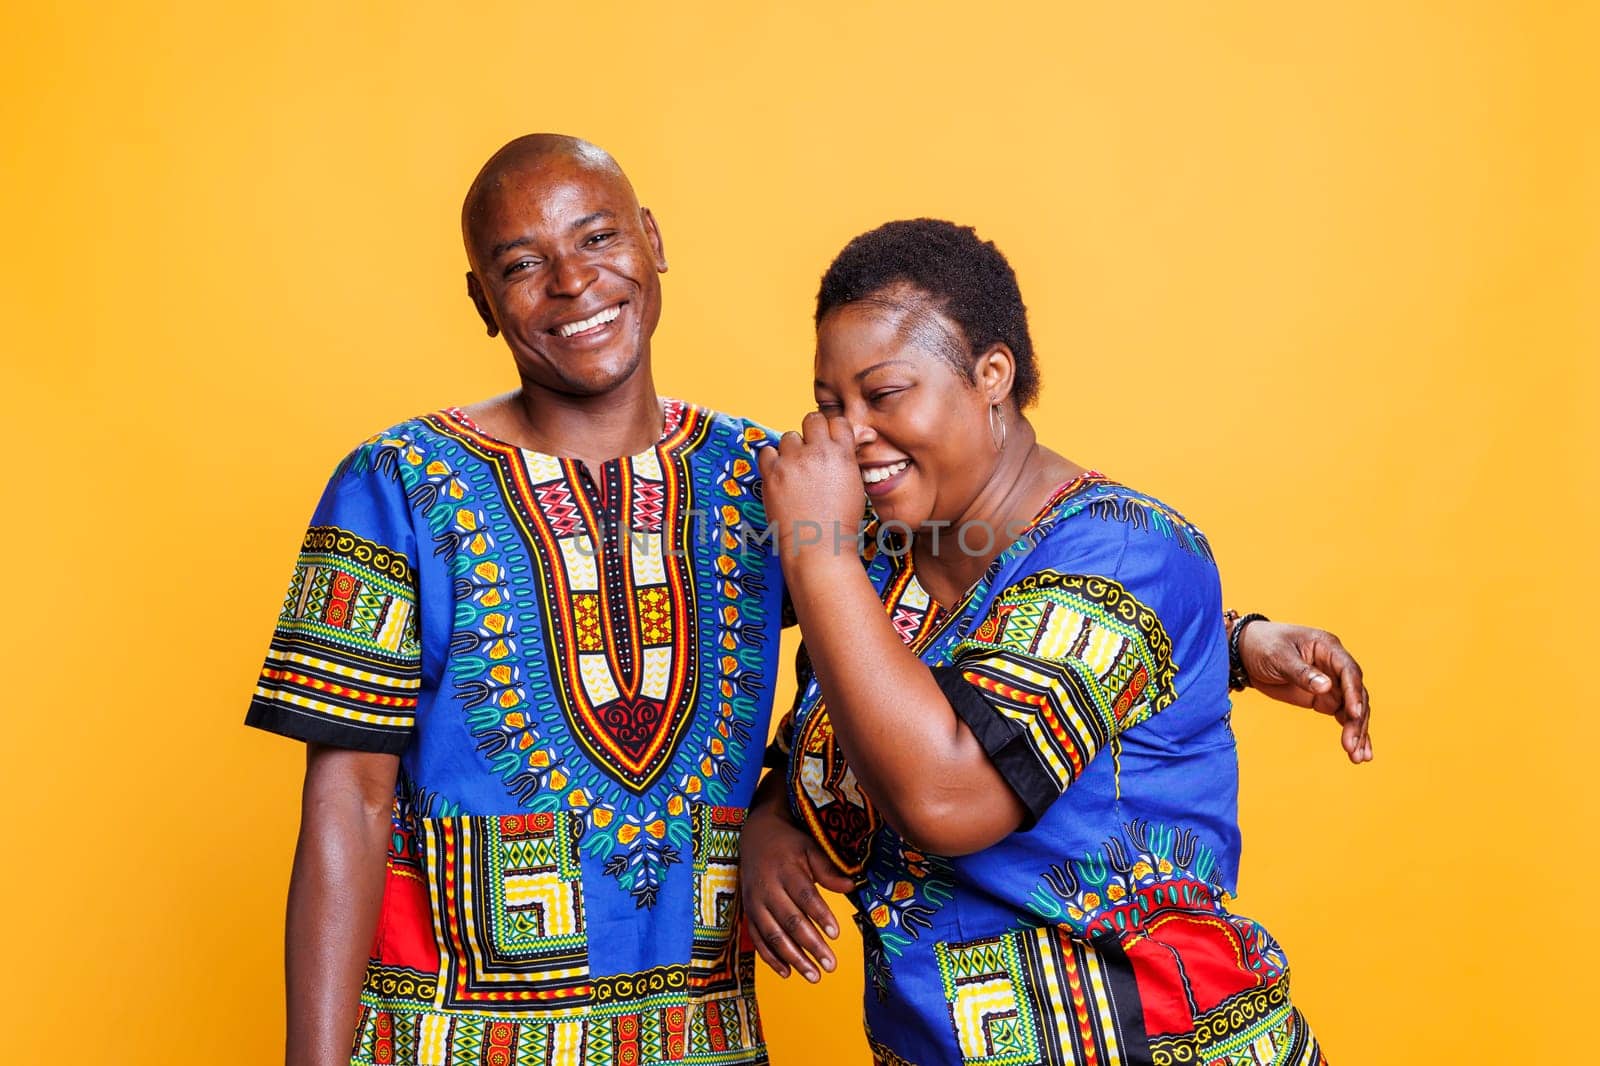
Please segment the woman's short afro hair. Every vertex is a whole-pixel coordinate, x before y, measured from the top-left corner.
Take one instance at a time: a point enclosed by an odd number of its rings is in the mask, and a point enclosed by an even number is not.
[[[969,381],[973,380],[973,359],[997,343],[1004,343],[1016,358],[1012,395],[1019,410],[1032,404],[1038,394],[1039,376],[1027,324],[1026,311],[1013,269],[994,243],[980,239],[973,229],[947,221],[924,218],[889,222],[852,239],[836,257],[823,276],[817,297],[816,324],[837,307],[858,302],[877,302],[895,288],[906,285],[929,298],[931,305],[961,327],[970,350],[956,367]]]

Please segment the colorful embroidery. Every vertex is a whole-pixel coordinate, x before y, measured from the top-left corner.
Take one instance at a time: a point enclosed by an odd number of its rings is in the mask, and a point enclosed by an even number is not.
[[[714,423],[704,411],[669,402],[665,437],[654,451],[606,464],[596,505],[575,463],[510,448],[444,415],[420,421],[479,460],[463,466],[425,446],[420,435],[382,437],[355,460],[400,478],[413,505],[424,509],[438,552],[450,557],[458,588],[450,668],[481,750],[518,800],[532,809],[581,810],[587,823],[583,844],[643,907],[654,906],[666,870],[679,862],[690,837],[689,804],[724,800],[739,774],[738,754],[751,742],[768,641],[760,563],[745,550],[765,530],[754,463],[746,453],[727,458],[708,478],[691,468],[690,457],[705,445]],[[766,438],[760,430],[746,429],[735,446],[748,453]],[[714,513],[699,509],[702,495],[722,500]],[[467,499],[493,503],[495,508],[464,506]],[[571,738],[565,751],[551,743],[554,737]]]
[[[739,837],[745,816],[744,808],[705,805],[697,807],[693,818],[694,840],[695,909],[693,932],[691,983],[698,990],[723,990],[738,983],[738,941],[741,930],[739,882]]]
[[[693,1066],[752,1066],[768,1061],[753,998],[749,993],[697,1003],[684,1002],[668,992],[596,1008],[581,1017],[545,1019],[531,1017],[514,1020],[487,1015],[390,1008],[363,998],[351,1066],[656,1066],[677,1062]]]
[[[417,418],[369,440],[342,465],[319,505],[266,670],[286,671],[283,649],[318,660],[306,680],[270,675],[263,684],[316,707],[257,695],[248,721],[295,737],[400,754],[396,812],[379,923],[363,987],[357,1062],[566,1064],[766,1061],[753,994],[753,956],[739,935],[736,856],[739,823],[759,773],[754,756],[770,703],[782,599],[777,561],[758,548],[766,527],[754,457],[767,434],[743,421],[666,401],[663,437],[645,453],[600,464],[592,479],[578,463],[524,451],[485,435],[458,411]],[[370,740],[371,715],[396,719]]]
[[[1205,535],[1180,514],[1156,500],[1143,496],[1125,492],[1105,496],[1088,503],[1087,512],[1100,520],[1123,523],[1142,531],[1154,530],[1166,537],[1174,540],[1186,551],[1214,562],[1212,550]]]
[[[1193,1033],[1150,1038],[1152,1066],[1185,1066],[1190,1063],[1219,1064],[1223,1066],[1325,1066],[1326,1061],[1315,1038],[1301,1013],[1290,1004],[1287,979],[1234,996],[1196,1018]]]
[[[1045,570],[1029,575],[1004,590],[973,634],[953,649],[951,659],[967,680],[978,687],[995,710],[1021,727],[1057,787],[1063,791],[1081,774],[1087,763],[1119,733],[1144,721],[1176,700],[1172,643],[1155,612],[1110,578]]]
[[[1131,1040],[1125,1015],[1131,1008],[1138,1015],[1131,968],[1115,942],[1095,944],[1073,938],[1065,930],[1041,928],[964,942],[935,945],[935,955],[963,1063],[972,1066],[1069,1066],[1086,1062],[1108,1066],[1145,1061],[1134,1024]]]
[[[584,978],[582,896],[574,879],[577,857],[572,832],[583,824],[574,812],[425,821],[425,854],[445,969],[443,979],[375,961],[369,967],[354,1061],[397,1064],[481,1063],[492,1050],[505,1049],[510,1061],[599,1066],[679,1062],[729,1065],[766,1061],[754,992],[753,954],[738,936],[737,847],[744,808],[697,806],[693,812],[695,886],[691,964],[671,964],[636,973]]]
[[[973,855],[942,859],[913,851],[876,816],[839,753],[818,686],[808,675],[777,749],[788,751],[790,808],[858,883],[852,895],[866,963],[866,1014],[875,1061],[989,1064],[1149,1063],[1218,1066],[1320,1063],[1316,1042],[1289,1002],[1284,953],[1260,925],[1228,912],[1226,887],[1236,874],[1236,766],[1229,729],[1219,583],[1207,541],[1172,509],[1102,478],[1090,475],[1062,489],[958,604],[946,611],[921,598],[909,555],[880,552],[866,564],[895,632],[926,664],[1031,815],[1028,827]],[[1179,812],[1196,828],[1177,828],[1155,819]]]
[[[882,821],[869,801],[860,793],[854,776],[837,747],[819,686],[809,672],[799,678],[801,690],[795,707],[779,729],[787,739],[789,794],[792,809],[837,866],[846,873],[859,874],[865,867],[870,842]],[[911,650],[928,663],[944,662],[951,643],[960,636],[951,622],[966,618],[972,605],[983,602],[994,578],[1008,563],[1030,552],[1052,525],[1080,511],[1098,494],[1115,486],[1092,473],[1064,486],[1046,503],[1032,525],[990,565],[985,575],[952,610],[934,603],[915,577],[911,552],[877,553],[878,527],[870,524],[862,535],[868,546],[869,568],[895,630]]]
[[[583,893],[576,845],[582,822],[569,812],[546,812],[490,818],[468,817],[424,820],[425,853],[441,966],[441,1008],[458,1009],[542,1010],[583,1005],[592,997]]]
[[[791,740],[793,749],[788,768],[791,803],[831,860],[846,873],[861,874],[870,842],[882,823],[873,805],[860,791],[855,778],[835,740],[832,726],[815,680],[808,670],[801,679],[803,712],[798,718],[798,736]],[[898,572],[884,599],[897,632],[914,652],[919,652],[938,633],[949,616],[940,612],[907,566]]]
[[[852,896],[865,942],[868,987],[880,1001],[885,1001],[892,976],[892,960],[900,955],[931,926],[934,915],[953,895],[953,871],[947,859],[911,848],[891,828],[881,829],[874,845],[874,862],[868,867]]]
[[[412,726],[420,680],[420,658],[415,615],[415,575],[405,556],[338,527],[317,526],[307,532],[255,694],[257,699],[291,713],[324,716],[378,734],[404,738]]]

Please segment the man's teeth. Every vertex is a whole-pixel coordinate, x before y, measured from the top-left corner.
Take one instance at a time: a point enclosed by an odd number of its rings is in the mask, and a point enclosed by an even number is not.
[[[616,319],[620,313],[620,304],[602,311],[591,317],[581,321],[560,326],[557,331],[561,337],[567,338],[579,333],[610,322]]]
[[[909,461],[903,460],[890,465],[865,469],[860,473],[864,484],[873,484],[882,482],[896,475],[908,467]]]

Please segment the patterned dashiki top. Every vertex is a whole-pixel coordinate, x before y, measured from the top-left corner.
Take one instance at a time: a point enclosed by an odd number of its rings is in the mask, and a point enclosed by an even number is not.
[[[786,754],[790,809],[840,867],[858,879],[852,898],[865,947],[867,1032],[878,1062],[994,1066],[1037,1064],[1294,1064],[1322,1062],[1317,1043],[1289,1000],[1286,958],[1265,929],[1225,909],[1239,866],[1236,750],[1228,718],[1227,659],[1218,574],[1204,536],[1162,503],[1093,474],[1064,486],[958,606],[942,608],[919,585],[909,551],[880,551],[867,568],[897,631],[926,664],[1029,812],[1024,827],[980,853],[948,859],[920,849],[882,822],[841,757],[814,675],[802,664],[801,697],[781,728],[775,752]]]
[[[482,434],[460,410],[435,413],[400,424],[363,444],[339,467],[313,515],[248,716],[248,724],[310,741],[401,756],[382,913],[366,975],[352,1064],[765,1063],[766,1058],[737,896],[737,837],[761,767],[782,617],[782,577],[772,552],[745,549],[766,530],[754,454],[768,434],[746,421],[666,400],[664,436],[647,452],[606,462],[598,481],[578,462],[520,449]]]

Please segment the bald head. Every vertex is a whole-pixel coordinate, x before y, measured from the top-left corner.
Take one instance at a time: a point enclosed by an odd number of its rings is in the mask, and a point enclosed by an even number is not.
[[[648,360],[650,339],[660,315],[660,273],[668,269],[660,233],[650,212],[640,206],[630,183],[608,152],[574,137],[537,133],[515,139],[493,155],[474,180],[463,203],[463,233],[469,264],[467,290],[490,335],[503,335],[517,360],[525,387],[542,387],[568,395],[597,396],[623,387]]]
[[[585,170],[622,186],[630,199],[637,203],[631,184],[613,157],[602,148],[581,139],[560,134],[538,133],[524,135],[509,142],[492,155],[474,179],[465,197],[462,210],[462,232],[469,258],[474,257],[474,233],[480,229],[489,201],[495,200],[511,181],[544,169],[557,173]]]

